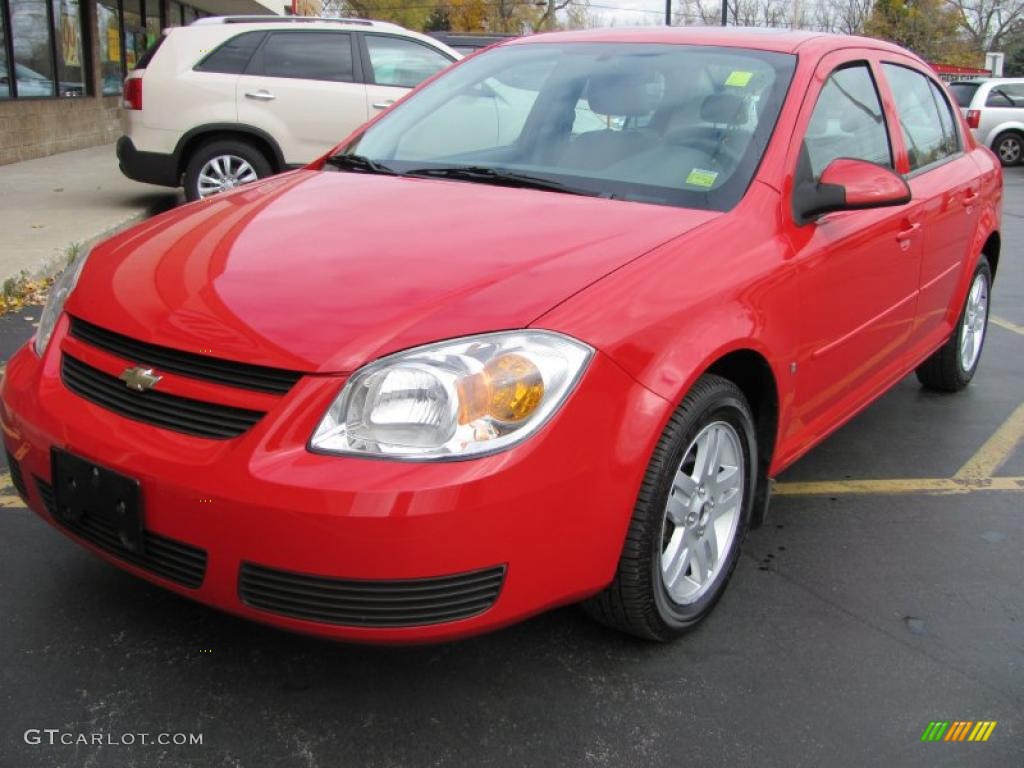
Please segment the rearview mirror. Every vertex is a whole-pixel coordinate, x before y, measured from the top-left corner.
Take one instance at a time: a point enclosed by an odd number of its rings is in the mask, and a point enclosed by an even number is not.
[[[793,202],[794,217],[799,225],[805,224],[825,214],[838,211],[867,209],[903,205],[911,201],[911,191],[905,180],[889,169],[866,161],[847,158],[840,158],[831,162],[825,169],[818,182],[808,181],[799,183],[794,191]]]

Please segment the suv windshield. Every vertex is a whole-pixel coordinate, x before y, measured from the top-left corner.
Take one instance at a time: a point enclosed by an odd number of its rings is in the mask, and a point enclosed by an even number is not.
[[[961,82],[950,84],[949,88],[959,107],[969,107],[974,96],[980,84],[972,82]]]
[[[389,172],[442,176],[472,183],[510,184],[517,181],[555,190],[626,200],[727,211],[743,196],[770,138],[796,62],[791,55],[736,48],[670,45],[584,43],[562,44],[507,45],[468,60],[398,106],[343,149],[343,154],[361,156],[360,168],[366,172],[368,160]]]

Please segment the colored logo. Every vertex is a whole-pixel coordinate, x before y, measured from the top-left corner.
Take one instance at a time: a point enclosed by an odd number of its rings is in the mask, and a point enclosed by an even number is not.
[[[996,721],[933,721],[928,724],[921,737],[921,741],[925,742],[946,741],[966,741],[979,742],[988,740],[997,724]]]
[[[151,389],[160,381],[162,377],[154,374],[152,369],[145,369],[141,367],[132,367],[124,370],[119,377],[131,389],[141,392]]]

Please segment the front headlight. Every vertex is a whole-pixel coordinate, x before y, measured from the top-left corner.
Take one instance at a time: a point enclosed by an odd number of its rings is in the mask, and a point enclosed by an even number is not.
[[[365,367],[353,374],[318,426],[309,444],[313,450],[342,454],[425,460],[467,457],[496,452],[524,440],[539,429],[568,396],[593,354],[592,347],[554,332],[528,330],[480,335],[425,346],[386,357]]]
[[[56,324],[62,312],[66,301],[76,285],[89,254],[87,250],[82,252],[69,264],[55,281],[50,291],[49,297],[41,314],[33,348],[40,357],[44,354]]]

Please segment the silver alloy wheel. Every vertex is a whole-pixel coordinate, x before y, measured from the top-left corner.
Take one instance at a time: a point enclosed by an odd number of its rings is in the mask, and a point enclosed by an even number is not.
[[[687,448],[673,480],[667,503],[662,532],[661,572],[663,583],[669,596],[677,604],[690,604],[702,597],[723,572],[721,566],[736,537],[744,495],[745,462],[740,436],[728,422],[718,421],[705,426]]]
[[[1020,160],[1022,151],[1022,147],[1021,140],[1014,136],[1008,136],[999,142],[997,149],[1000,159],[1006,164],[1014,164]]]
[[[960,362],[963,372],[970,372],[975,365],[980,354],[987,324],[988,308],[988,284],[985,275],[979,273],[975,277],[970,290],[960,331]]]
[[[201,199],[236,187],[257,180],[258,176],[251,164],[243,158],[236,155],[228,154],[214,156],[204,164],[198,175],[198,192]]]

